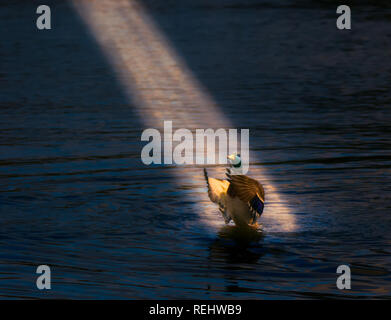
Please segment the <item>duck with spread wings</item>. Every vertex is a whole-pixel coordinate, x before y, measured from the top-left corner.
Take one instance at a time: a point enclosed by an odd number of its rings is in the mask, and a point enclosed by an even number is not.
[[[223,216],[225,221],[228,224],[232,219],[237,226],[250,225],[256,225],[256,221],[261,215],[264,209],[265,193],[262,185],[257,181],[245,175],[241,174],[241,163],[240,154],[235,153],[228,156],[231,166],[232,167],[227,169],[227,180],[209,178],[206,170],[204,167],[204,173],[207,184],[209,197],[211,201],[219,205],[219,209]]]

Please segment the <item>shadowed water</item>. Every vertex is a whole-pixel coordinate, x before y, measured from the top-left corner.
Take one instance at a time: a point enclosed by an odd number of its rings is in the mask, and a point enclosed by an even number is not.
[[[264,211],[262,230],[242,230],[219,223],[216,230],[206,230],[195,208],[214,210],[219,221],[219,211],[204,198],[206,190],[201,170],[193,167],[145,166],[140,162],[142,120],[125,94],[121,83],[91,33],[69,4],[52,0],[53,30],[37,32],[34,22],[36,4],[29,1],[8,2],[0,5],[0,25],[3,30],[0,53],[0,297],[5,298],[253,298],[286,298],[369,297],[390,298],[391,208],[390,148],[391,138],[389,41],[391,36],[390,11],[384,7],[356,6],[351,31],[338,31],[335,27],[335,3],[327,1],[316,7],[305,1],[281,1],[278,5],[263,1],[144,1],[150,15],[195,76],[215,99],[222,113],[236,128],[250,128],[250,148],[254,159],[249,174],[266,169],[298,223],[296,231],[284,232],[275,229]],[[36,266],[47,263],[52,269],[52,290],[44,293],[35,288]],[[335,286],[337,266],[348,263],[352,269],[352,291],[340,291]],[[222,170],[215,170],[214,174],[224,175]]]

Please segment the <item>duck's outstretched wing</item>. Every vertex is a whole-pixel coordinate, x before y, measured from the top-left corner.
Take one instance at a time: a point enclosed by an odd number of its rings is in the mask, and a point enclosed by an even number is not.
[[[244,175],[231,175],[229,168],[226,174],[230,183],[228,188],[227,193],[230,197],[237,197],[244,202],[248,204],[249,208],[253,215],[252,218],[252,223],[255,223],[257,216],[262,214],[264,207],[264,203],[265,195],[264,190],[261,184],[257,181]]]
[[[213,178],[209,178],[206,170],[204,167],[204,174],[208,189],[208,194],[211,201],[219,205],[220,212],[221,212],[224,218],[226,223],[228,223],[231,219],[226,213],[226,199],[227,193],[230,183],[226,180],[222,180]]]

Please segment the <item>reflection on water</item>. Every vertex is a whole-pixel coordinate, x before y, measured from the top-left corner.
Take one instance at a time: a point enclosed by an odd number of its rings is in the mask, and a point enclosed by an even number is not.
[[[263,237],[262,231],[252,227],[244,228],[246,227],[239,227],[231,225],[226,225],[219,230],[217,238],[210,247],[210,259],[216,261],[223,258],[227,264],[244,263],[256,263],[262,255],[262,241]]]
[[[249,175],[262,179],[264,169],[270,174],[284,201],[281,205],[294,215],[297,228],[287,233],[276,226],[276,218],[283,221],[284,215],[271,217],[265,209],[260,228],[246,230],[224,225],[215,205],[208,200],[201,167],[145,166],[140,162],[142,118],[103,52],[71,6],[63,1],[47,1],[56,11],[55,28],[48,33],[31,29],[31,12],[36,8],[27,2],[10,2],[1,6],[0,26],[8,30],[0,47],[0,134],[0,297],[5,298],[241,298],[246,299],[269,298],[391,297],[391,232],[390,117],[389,65],[388,46],[391,30],[385,9],[381,14],[372,8],[356,14],[352,32],[340,33],[335,29],[334,9],[325,4],[315,9],[302,0],[299,9],[294,6],[232,1],[227,6],[220,1],[169,2],[144,1],[153,20],[183,59],[194,76],[216,102],[225,117],[237,128],[249,128],[252,159]],[[45,293],[35,289],[36,265],[47,264],[52,267],[53,289]],[[350,264],[352,271],[352,291],[343,292],[336,289],[336,268],[342,264]],[[165,83],[156,89],[146,78],[144,92],[166,91]],[[210,176],[223,177],[225,168],[210,168]],[[183,92],[179,89],[162,105],[176,102]],[[205,219],[216,228],[209,230],[200,219],[199,212],[206,212]],[[186,121],[202,121],[196,105],[192,105],[195,118]],[[173,120],[180,127],[185,115],[179,112]],[[266,198],[268,208],[274,208],[273,198]],[[172,70],[165,59],[165,70]]]
[[[259,228],[259,226],[247,226],[249,227],[242,226],[240,227],[232,225],[225,225],[219,230],[218,235],[221,239],[229,239],[233,240],[238,243],[246,244],[250,244],[252,242],[258,242],[263,236],[262,232]]]

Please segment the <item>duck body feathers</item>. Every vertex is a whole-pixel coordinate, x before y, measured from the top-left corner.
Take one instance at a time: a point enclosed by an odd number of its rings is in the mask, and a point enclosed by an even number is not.
[[[233,220],[236,225],[251,225],[255,224],[257,219],[263,213],[265,194],[262,185],[257,181],[247,176],[243,175],[231,174],[231,172],[228,168],[226,174],[228,179],[226,180],[217,179],[208,177],[206,169],[204,167],[204,173],[207,184],[209,197],[211,201],[219,205],[219,209],[227,223]]]

